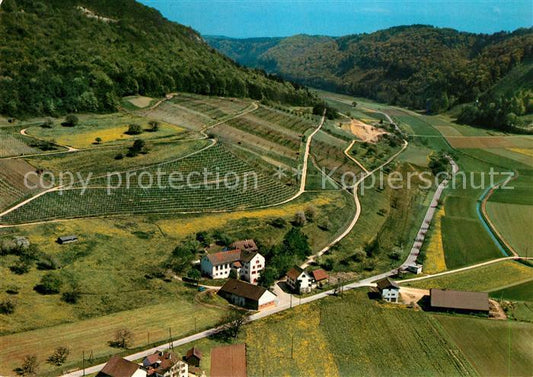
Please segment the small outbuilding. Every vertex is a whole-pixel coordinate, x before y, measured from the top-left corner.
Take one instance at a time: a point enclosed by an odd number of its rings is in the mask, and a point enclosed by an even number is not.
[[[316,285],[320,287],[321,286],[328,283],[329,277],[329,276],[325,270],[322,269],[312,270],[311,274]]]
[[[406,270],[414,274],[421,274],[423,269],[423,266],[418,264],[414,264],[407,266]]]
[[[67,236],[62,236],[58,238],[56,242],[62,245],[65,244],[76,242],[78,241],[78,237],[75,235],[71,235]]]
[[[187,352],[184,358],[187,363],[195,367],[199,367],[203,356],[202,352],[196,347],[194,347],[187,351]]]

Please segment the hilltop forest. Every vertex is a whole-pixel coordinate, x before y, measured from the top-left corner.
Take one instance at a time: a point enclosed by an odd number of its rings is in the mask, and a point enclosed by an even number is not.
[[[533,112],[532,92],[533,86],[533,28],[517,30],[511,33],[503,32],[491,35],[467,33],[421,25],[395,27],[370,34],[353,35],[336,38],[332,37],[300,35],[288,38],[260,39],[233,39],[218,37],[208,37],[207,42],[238,62],[279,74],[283,77],[309,86],[373,99],[390,104],[425,110],[429,113],[440,113],[456,105],[478,101],[478,105],[466,109],[462,119],[469,123],[482,123],[502,128],[519,124],[519,116]],[[521,69],[521,75],[513,75],[512,91],[501,91],[497,84],[515,69]]]
[[[252,69],[241,67],[207,45],[196,31],[164,19],[158,11],[131,0],[4,0],[0,10],[0,113],[11,116],[48,115],[54,116],[74,112],[108,112],[116,110],[122,96],[137,94],[160,97],[167,93],[179,91],[210,95],[245,97],[297,104],[308,104],[316,102],[308,91],[288,82]]]

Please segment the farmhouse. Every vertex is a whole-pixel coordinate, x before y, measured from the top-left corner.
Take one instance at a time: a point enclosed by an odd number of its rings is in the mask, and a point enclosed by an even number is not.
[[[203,356],[202,352],[198,349],[198,348],[194,347],[187,351],[187,352],[184,358],[187,363],[195,367],[199,367]]]
[[[489,306],[488,293],[484,292],[471,292],[437,289],[430,289],[430,305],[432,309],[442,311],[451,311],[467,313],[489,313]]]
[[[233,345],[213,348],[211,352],[211,377],[247,377],[246,366],[246,348],[245,344],[237,344]]]
[[[69,243],[76,242],[78,241],[78,237],[75,235],[70,235],[68,236],[62,236],[58,238],[56,242],[60,244],[65,244]]]
[[[147,372],[138,365],[132,362],[117,356],[113,356],[107,363],[104,367],[95,377],[147,377]]]
[[[299,293],[309,293],[315,286],[313,277],[306,272],[302,268],[295,266],[289,270],[286,275],[287,277],[287,283],[292,290]]]
[[[256,251],[249,251],[238,249],[226,251],[205,255],[201,261],[201,267],[202,273],[214,279],[224,279],[229,277],[233,270],[236,277],[256,285],[260,276],[260,272],[265,268],[265,259],[261,254]]]
[[[170,352],[162,352],[156,351],[154,354],[150,355],[143,360],[143,366],[146,370],[148,376],[161,377],[188,377],[188,364],[178,359],[176,355]]]
[[[388,302],[392,302],[397,303],[399,299],[400,288],[397,283],[393,281],[387,277],[376,281],[377,288],[380,294],[382,299]]]
[[[231,303],[252,310],[260,310],[274,306],[276,303],[276,295],[267,290],[266,288],[251,284],[235,279],[230,279],[218,292],[219,295],[227,300]]]

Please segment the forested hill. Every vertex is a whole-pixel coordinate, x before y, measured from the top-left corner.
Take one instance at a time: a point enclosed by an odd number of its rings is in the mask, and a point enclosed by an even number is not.
[[[46,114],[57,115],[69,112],[104,112],[116,110],[120,97],[137,93],[152,96],[161,96],[172,91],[179,91],[226,96],[247,97],[299,104],[313,102],[308,92],[296,85],[271,78],[260,72],[239,66],[207,45],[194,30],[164,19],[158,11],[131,0],[4,0],[0,8],[0,113],[13,116]]]
[[[430,112],[441,112],[456,104],[470,102],[489,92],[492,87],[516,66],[533,56],[533,29],[520,29],[512,33],[501,32],[491,35],[467,33],[421,25],[393,27],[370,34],[352,35],[338,38],[300,35],[283,39],[264,40],[250,39],[238,40],[215,37],[205,38],[211,45],[239,62],[280,74],[285,78],[297,81],[306,85],[372,98],[384,102],[420,109],[426,109]],[[256,52],[259,56],[251,56],[249,52]],[[531,81],[526,89],[532,89]]]

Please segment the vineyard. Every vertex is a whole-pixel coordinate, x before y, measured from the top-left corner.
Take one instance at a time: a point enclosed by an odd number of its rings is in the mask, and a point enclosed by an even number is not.
[[[81,186],[61,191],[48,193],[2,217],[2,222],[13,223],[21,223],[55,219],[120,214],[127,214],[224,211],[268,206],[285,200],[295,193],[296,188],[285,184],[262,173],[256,173],[252,167],[238,158],[220,144],[193,155],[173,162],[156,165],[148,168],[91,180],[88,189],[84,192]],[[159,171],[167,174],[154,181]],[[184,178],[176,183],[177,174]],[[170,173],[175,173],[172,179]]]
[[[16,202],[21,200],[31,193],[34,193],[38,190],[31,190],[24,185],[24,177],[26,173],[35,171],[34,167],[22,160],[0,160],[0,209],[3,209]],[[29,185],[38,185],[38,179],[36,176],[32,176],[28,181]]]
[[[31,147],[25,143],[21,140],[20,135],[11,135],[7,133],[0,130],[0,157],[16,156],[24,154],[31,154],[41,152],[37,149]]]

